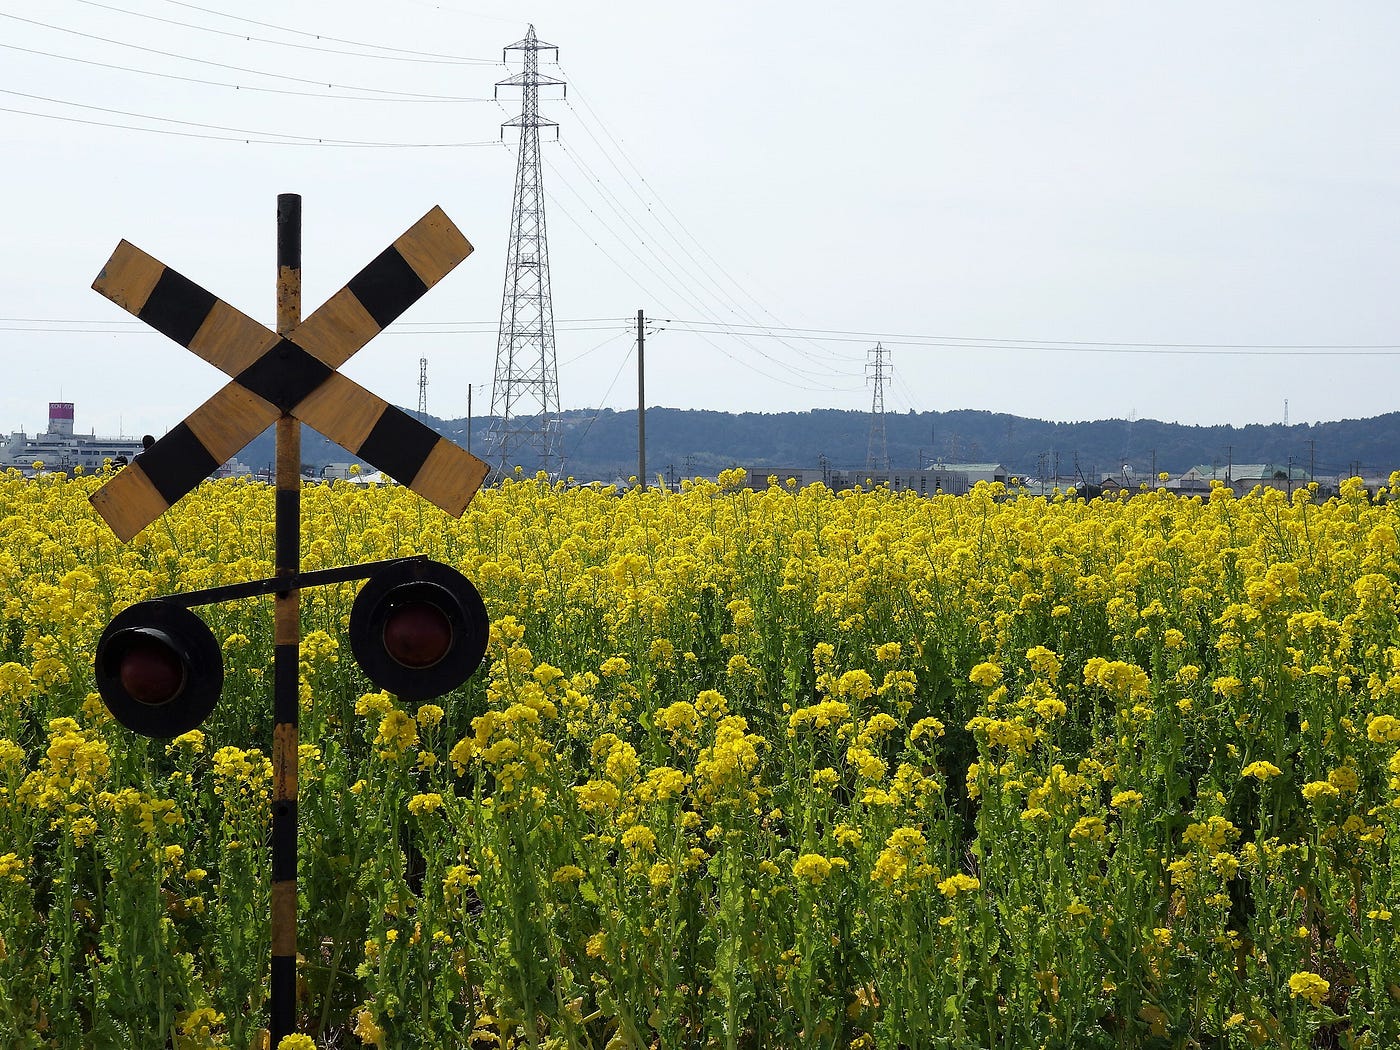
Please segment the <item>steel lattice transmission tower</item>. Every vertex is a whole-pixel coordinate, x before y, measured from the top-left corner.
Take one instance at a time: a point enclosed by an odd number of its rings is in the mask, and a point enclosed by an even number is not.
[[[499,475],[520,464],[529,475],[540,469],[557,473],[562,457],[556,356],[538,129],[558,126],[557,122],[540,117],[538,107],[540,87],[566,86],[564,81],[538,72],[538,52],[558,48],[537,39],[532,24],[525,38],[504,49],[523,52],[523,71],[498,82],[496,87],[519,87],[522,92],[521,113],[501,126],[521,129],[491,406],[492,421],[488,438],[488,462]]]
[[[427,357],[420,357],[420,370],[418,388],[418,415],[420,422],[425,422],[427,413],[427,389],[428,385],[427,368]]]
[[[888,455],[885,420],[884,383],[889,365],[888,358],[889,353],[879,342],[870,352],[874,360],[866,364],[866,372],[873,385],[872,405],[866,469],[876,471],[887,471],[891,468]]]

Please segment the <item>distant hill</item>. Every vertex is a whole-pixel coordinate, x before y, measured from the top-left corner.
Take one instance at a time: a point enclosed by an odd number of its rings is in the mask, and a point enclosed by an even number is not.
[[[1179,474],[1193,466],[1234,463],[1289,463],[1318,475],[1387,474],[1400,466],[1400,411],[1369,419],[1293,424],[1192,426],[1147,419],[1058,423],[984,411],[959,410],[886,415],[885,428],[889,459],[893,469],[912,468],[940,459],[948,462],[997,461],[1021,476],[1082,476],[1091,480],[1129,464],[1140,478],[1155,470]],[[646,411],[648,475],[711,476],[731,466],[817,467],[823,458],[831,468],[862,468],[866,465],[871,426],[869,413],[828,409],[768,414],[655,408]],[[623,480],[637,472],[636,411],[570,410],[563,417],[565,473],[579,480]],[[316,468],[351,459],[337,446],[307,429],[303,438],[303,461]],[[257,471],[272,464],[274,444],[270,429],[238,457]],[[428,417],[429,426],[466,445],[465,420]],[[472,420],[472,451],[483,453],[490,419]]]

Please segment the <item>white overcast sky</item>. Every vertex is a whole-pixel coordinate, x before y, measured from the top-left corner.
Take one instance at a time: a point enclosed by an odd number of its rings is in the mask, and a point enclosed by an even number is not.
[[[892,351],[886,410],[984,409],[1050,419],[1146,418],[1215,424],[1290,421],[1368,417],[1395,409],[1400,382],[1400,90],[1400,5],[1386,2],[866,2],[715,0],[707,3],[292,0],[0,0],[0,121],[4,245],[0,276],[0,431],[44,429],[47,401],[73,400],[80,432],[163,433],[222,384],[220,375],[91,291],[91,281],[122,237],[269,325],[274,318],[276,194],[303,194],[305,310],[310,312],[433,204],[441,204],[478,251],[345,368],[354,378],[399,405],[417,406],[419,358],[428,358],[428,411],[444,418],[489,410],[515,162],[514,131],[500,144],[500,123],[518,112],[517,92],[492,87],[520,65],[499,60],[530,23],[561,52],[541,70],[569,81],[568,99],[543,104],[562,132],[543,146],[562,406],[636,405],[632,322],[639,307],[655,322],[646,344],[648,404],[736,411],[871,407],[867,356],[878,338]]]

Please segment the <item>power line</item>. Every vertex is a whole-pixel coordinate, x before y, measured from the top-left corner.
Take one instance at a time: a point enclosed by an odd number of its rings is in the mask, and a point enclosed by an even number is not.
[[[607,389],[599,400],[599,404],[583,431],[572,442],[573,452],[577,452],[578,447],[583,444],[592,428],[601,414],[605,405],[623,370],[631,359],[635,346],[635,342],[624,357]],[[566,453],[560,464],[560,474],[563,475],[568,463],[569,457]]]
[[[632,331],[624,329],[615,333],[592,347],[560,363],[562,367],[570,365],[592,354],[620,338],[631,335]]]
[[[693,265],[693,270],[688,268],[667,249],[661,249],[687,273],[696,274],[718,294],[718,300],[731,312],[752,321],[760,320],[712,276],[710,270],[687,246],[686,240],[673,231],[635,182],[621,168],[608,149],[591,130],[590,123],[595,122],[639,181],[673,218],[689,240],[747,300],[754,303],[761,313],[776,320],[775,315],[770,311],[726,270],[722,264],[699,242],[674,212],[656,194],[620,142],[589,104],[585,96],[581,100],[590,117],[577,121],[639,202],[658,230],[673,242]],[[849,357],[835,353],[811,340],[798,336],[799,341],[809,344],[811,349],[804,349],[779,336],[780,345],[823,372],[835,371],[846,378],[860,378],[861,373],[852,369],[858,366]],[[577,162],[574,152],[565,147],[566,155]],[[571,105],[570,109],[582,119],[582,112]],[[603,181],[589,168],[595,180],[601,185]],[[770,326],[759,325],[772,333],[777,331]]]
[[[649,190],[659,206],[666,211],[685,235],[710,261],[737,291],[755,305],[761,313],[774,320],[780,320],[748,289],[748,282],[739,282],[724,266],[695,236],[675,212],[656,192],[632,159],[623,145],[589,103],[587,93],[578,91],[577,86],[574,99],[581,103],[601,130],[616,147],[619,155],[636,175],[641,184]],[[682,241],[653,209],[651,203],[632,185],[633,191],[646,209],[658,222],[659,227],[699,266],[700,264]],[[580,119],[579,124],[587,130],[587,122]],[[566,104],[573,110],[572,100],[566,100]],[[622,173],[608,156],[615,170]]]
[[[314,79],[264,71],[161,50],[20,17],[6,12],[0,12],[0,17],[116,46],[219,68],[268,77],[273,79],[343,90],[360,91],[383,95],[410,98],[437,99],[443,96],[331,83]]]
[[[155,116],[28,94],[0,88],[0,93],[49,103],[146,120],[216,131],[235,132],[238,137],[210,135],[97,121],[2,107],[0,111],[93,126],[222,141],[280,145],[387,148],[453,148],[496,145],[494,141],[447,143],[408,143],[334,139],[274,132],[256,131]]]
[[[599,251],[625,276],[634,281],[640,290],[653,299],[660,299],[641,280],[636,273],[622,266],[615,257],[602,246],[586,227],[565,208],[555,193],[547,191],[551,208],[569,220],[589,241]],[[819,387],[799,384],[774,375],[735,355],[711,339],[705,332],[698,331],[691,333],[698,335],[711,347],[741,366],[771,381],[796,389],[812,392],[842,392],[842,388],[833,386]],[[596,214],[588,206],[586,201],[582,203],[596,219]],[[570,186],[571,192],[578,196],[577,192]],[[645,265],[633,250],[633,255]]]
[[[1319,356],[1331,354],[1389,356],[1400,353],[1400,344],[1289,344],[1161,343],[1131,342],[1117,343],[1064,340],[1000,340],[990,337],[916,335],[805,328],[775,330],[801,333],[834,342],[910,341],[950,349],[987,349],[1064,351],[1084,348],[1087,352],[1191,351],[1203,354],[1228,354],[1234,351],[1263,351],[1256,356],[1294,351]],[[113,335],[127,331],[147,333],[149,328],[138,321],[35,317],[0,317],[0,326],[41,325],[50,327],[3,327],[7,331],[83,332],[87,329],[63,326],[104,325],[111,327]],[[487,333],[498,325],[498,320],[398,321],[385,335],[399,334],[414,335],[473,334],[472,329]],[[652,320],[700,335],[725,335],[728,328],[752,328],[745,338],[762,337],[769,326],[749,326],[719,322],[658,318]],[[556,318],[555,326],[573,331],[611,331],[615,325],[629,333],[632,319],[623,317]],[[900,370],[892,369],[897,383]],[[708,331],[694,330],[704,326]]]
[[[598,174],[576,151],[565,148],[564,152],[584,176],[605,198],[612,210],[637,236],[641,245],[673,276],[685,283],[699,284],[703,281],[708,283],[731,310],[743,316],[753,317],[739,304],[733,300],[688,251],[686,253],[696,268],[690,268],[662,244],[649,238],[638,220],[625,210],[625,205],[611,192]],[[813,355],[780,339],[784,347],[819,367],[830,367]],[[584,124],[584,129],[600,150],[605,148]],[[824,354],[826,361],[839,360],[845,365],[851,362],[829,354]],[[614,170],[630,185],[630,179],[613,163]],[[756,353],[778,363],[775,358],[753,347]],[[854,378],[860,374],[852,371],[841,371],[841,375]],[[674,264],[674,268],[657,254],[657,248]],[[793,366],[795,371],[810,374],[807,370]],[[697,299],[691,299],[692,304],[701,305]],[[684,251],[684,245],[677,243]]]
[[[810,380],[815,381],[828,377],[827,374],[814,374],[808,370],[796,367],[778,360],[768,353],[748,342],[745,336],[740,333],[729,333],[744,343],[746,348],[763,358],[782,368],[788,369],[801,375]],[[702,311],[706,310],[705,306],[681,287],[653,268],[651,272],[669,288],[673,294],[690,305]],[[721,352],[747,367],[772,380],[798,389],[823,390],[836,389],[829,387],[806,387],[774,375],[757,368],[750,363],[734,356],[721,348]],[[580,202],[593,218],[602,221],[596,212],[575,188],[552,163],[547,160],[545,162],[560,180]],[[650,266],[647,262],[627,240],[619,239],[619,243],[644,267]],[[682,279],[653,252],[653,256],[671,276],[675,277],[684,283]],[[712,322],[721,325],[724,322]],[[570,217],[571,221],[577,222]],[[643,243],[644,248],[648,247]]]
[[[827,342],[868,342],[876,340],[894,344],[950,349],[978,349],[1047,352],[1066,352],[1144,354],[1165,353],[1236,356],[1393,356],[1400,353],[1399,344],[1223,344],[1201,343],[1096,342],[1061,340],[999,339],[991,337],[974,337],[904,334],[815,329],[774,329],[778,331],[802,332],[805,338]],[[715,331],[716,323],[711,321],[664,318],[664,322],[688,331]],[[771,337],[767,326],[724,325],[720,328],[752,328],[756,330],[745,333],[748,337]]]
[[[449,56],[426,57],[411,55],[385,54],[366,54],[266,38],[179,21],[98,2],[94,0],[72,0],[77,3],[137,18],[142,18],[164,24],[237,39],[249,42],[267,44],[329,54],[393,61],[435,64],[474,65],[499,65],[497,61],[490,59],[458,58]],[[337,41],[360,47],[378,47],[349,41]],[[320,39],[334,39],[318,37],[314,34],[305,34]],[[297,32],[292,30],[280,30],[286,32]]]
[[[149,327],[140,322],[54,319],[50,318],[0,318],[0,331],[31,332],[47,334],[87,334],[150,335]],[[408,322],[400,320],[381,337],[407,337],[452,335],[494,335],[499,321]],[[568,320],[556,322],[557,327],[569,332],[590,332],[613,331],[625,334],[631,331],[624,319],[589,319],[590,323]],[[90,326],[104,326],[99,330]]]
[[[0,42],[0,48],[64,61],[182,82],[234,89],[238,91],[276,94],[290,96],[386,104],[429,104],[479,102],[494,102],[493,98],[458,96],[427,96],[408,98],[379,98],[366,96],[303,91],[293,89],[256,86],[191,77],[88,59]]]

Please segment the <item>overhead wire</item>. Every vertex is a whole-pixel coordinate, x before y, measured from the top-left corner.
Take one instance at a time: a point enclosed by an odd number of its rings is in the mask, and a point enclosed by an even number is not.
[[[841,389],[833,386],[812,387],[790,381],[781,377],[772,375],[749,362],[730,354],[721,348],[722,353],[746,367],[772,380],[798,389],[817,390],[828,392]],[[789,363],[780,361],[757,347],[746,343],[747,347],[755,353],[781,368],[785,368],[811,379],[828,378],[831,374],[829,368],[819,375],[815,375],[809,370],[794,366]],[[576,188],[566,179],[561,171],[551,162],[546,159],[545,162],[558,177],[564,180],[565,185],[595,219],[599,218],[596,212],[583,198]],[[611,209],[621,219],[635,230],[640,230],[636,223],[629,221],[615,195],[603,190],[604,199],[608,202]],[[659,273],[655,275],[662,280],[673,293],[697,306],[704,312],[708,312],[702,304],[687,292],[679,288]],[[664,268],[671,275],[680,279],[673,268],[664,262],[651,248],[644,234],[640,237],[640,242]],[[602,181],[592,169],[585,165],[580,166],[580,170],[584,175],[587,182],[591,176],[590,186],[603,186]],[[627,241],[622,241],[623,246],[645,267],[646,262]],[[604,149],[595,136],[588,132],[600,149]],[[578,159],[570,152],[571,161],[572,159],[578,167]],[[852,373],[844,373],[847,377],[851,377]],[[577,221],[569,218],[577,225]],[[745,341],[741,336],[741,343]]]
[[[991,337],[900,334],[875,331],[812,329],[794,329],[816,338],[858,342],[894,342],[903,340],[944,349],[993,349],[1038,352],[1077,351],[1107,353],[1162,352],[1193,352],[1205,355],[1228,354],[1238,351],[1256,351],[1258,356],[1298,353],[1316,356],[1341,355],[1393,356],[1400,353],[1400,344],[1313,343],[1309,344],[1156,343],[1137,341],[1110,342],[1039,339],[1015,340]],[[139,332],[148,330],[142,321],[120,319],[114,320],[42,317],[0,317],[4,330],[46,332],[81,332],[86,329],[72,326],[104,325]],[[403,334],[471,334],[471,329],[486,330],[498,328],[498,319],[469,320],[451,319],[438,321],[398,320],[391,331],[422,330]],[[619,324],[625,328],[633,322],[631,317],[555,318],[556,327],[571,331],[608,331]],[[650,316],[646,319],[682,330],[705,326],[709,334],[728,334],[725,329],[744,326],[729,323]]]
[[[729,271],[695,236],[680,218],[655,191],[618,138],[589,103],[586,91],[579,91],[576,86],[575,96],[603,132],[614,145],[623,160],[652,195],[658,205],[668,213],[685,235],[710,261],[738,292],[756,306],[760,312],[781,324],[780,320],[751,292],[746,284],[737,280]],[[624,179],[649,213],[657,219],[659,227],[699,266],[699,262],[689,250],[684,241],[671,230],[663,218],[654,211],[651,204],[621,171],[609,156],[609,161]],[[577,115],[582,115],[570,102],[570,109]],[[585,121],[580,124],[587,130]]]
[[[1044,340],[886,333],[877,331],[864,332],[848,330],[793,329],[814,340],[830,342],[883,342],[889,345],[903,345],[955,350],[962,349],[980,349],[1037,352],[1076,352],[1114,354],[1193,354],[1219,356],[1392,356],[1400,353],[1400,344],[1282,344],[1170,343]],[[714,331],[714,321],[664,318],[667,323],[684,328],[701,327],[708,331]],[[747,333],[752,337],[767,337],[763,330]]]
[[[590,348],[559,363],[560,367],[571,365],[589,356],[620,338],[629,334],[626,330],[621,330]]]
[[[271,72],[191,56],[149,47],[21,17],[7,12],[0,11],[0,17],[107,44],[203,65],[261,76],[283,81],[319,86],[340,90],[368,92],[385,96],[394,96],[406,98],[440,99],[446,97],[429,93],[418,93],[335,83],[311,78]]]
[[[693,275],[697,274],[714,289],[732,312],[756,321],[757,319],[747,308],[743,306],[711,276],[707,267],[699,261],[680,238],[676,236],[656,214],[650,203],[637,187],[631,178],[624,173],[600,139],[592,131],[587,120],[579,119],[579,125],[602,153],[614,170],[642,204],[648,215],[656,221],[657,228],[673,241],[694,265],[695,269],[686,271]],[[853,362],[847,357],[835,354],[818,347],[819,353],[815,354],[801,349],[785,341],[783,345],[789,350],[815,364],[829,369],[831,362],[836,361],[845,366],[850,366]],[[600,127],[621,153],[622,148],[616,137],[611,135],[589,105],[589,111]],[[602,179],[589,166],[586,173],[591,176],[598,185],[603,185]],[[645,180],[637,169],[624,154],[624,158],[645,185]],[[668,249],[667,253],[682,269],[686,269]],[[571,105],[570,110],[578,117],[582,118],[582,112]],[[565,153],[578,163],[578,159],[565,146]],[[818,357],[825,359],[819,362]],[[736,284],[731,277],[730,282]]]
[[[85,5],[135,17],[143,18],[167,24],[250,41],[358,57],[377,58],[404,61],[415,61],[464,65],[499,65],[501,60],[467,57],[425,52],[351,40],[284,27],[174,0],[165,0],[173,5],[293,35],[392,53],[380,55],[338,51],[257,37],[179,21],[98,2],[98,0],[72,0]]]
[[[277,41],[266,36],[251,36],[234,31],[179,21],[174,18],[162,18],[157,14],[150,14],[92,0],[71,0],[71,2],[119,14],[123,14],[185,29],[190,29],[220,36],[227,36],[251,43],[268,43],[279,48],[295,48],[330,55],[344,55],[361,59],[378,59],[384,62],[411,62],[455,66],[498,66],[498,59],[469,59],[445,56],[431,57],[416,55],[367,55],[363,52],[333,48],[318,48],[308,43],[294,43],[290,41]],[[374,48],[375,45],[365,45],[351,41],[341,41],[357,48]],[[285,28],[283,32],[295,32]]]
[[[552,205],[582,232],[599,251],[625,276],[629,277],[648,295],[656,298],[654,291],[647,288],[636,274],[627,270],[597,240],[589,230],[564,207],[557,194],[547,188],[546,193]],[[839,391],[838,387],[813,387],[793,382],[780,376],[773,375],[723,348],[703,332],[694,332],[706,343],[736,363],[774,382],[797,389],[813,392],[828,392]],[[596,214],[566,180],[564,184],[596,219]],[[623,244],[639,262],[646,264],[624,240]]]
[[[138,320],[115,320],[48,318],[0,318],[0,330],[48,333],[85,334],[95,325],[108,326],[111,334],[148,334],[151,330],[146,323]],[[384,331],[384,335],[490,334],[498,328],[498,320],[469,321],[461,320],[433,321],[408,321],[400,319],[391,328]],[[577,319],[555,319],[556,328],[569,332],[620,331],[624,334],[630,330],[631,318],[581,318]]]
[[[606,196],[615,213],[638,235],[641,244],[660,261],[656,253],[657,247],[693,282],[698,277],[708,283],[723,299],[729,299],[729,306],[742,315],[751,316],[725,293],[721,287],[703,269],[691,270],[668,249],[654,238],[648,238],[646,232],[637,221],[624,211],[625,207],[615,194],[611,193],[593,168],[574,151],[561,144],[563,151],[579,169],[586,179],[591,179],[593,184]],[[780,339],[784,346],[812,362],[813,356]],[[832,354],[826,354],[829,360],[840,360],[844,366],[853,363],[847,358]],[[779,363],[776,359],[755,347],[750,347],[757,353]],[[676,269],[663,262],[669,272],[680,279],[681,275],[676,273]],[[848,371],[840,371],[837,373],[851,378],[856,374]],[[793,369],[811,376],[811,372],[800,367]],[[830,374],[831,370],[829,366],[823,366],[823,374]],[[594,135],[592,137],[601,150],[603,148]],[[714,311],[705,311],[713,316]]]
[[[608,387],[589,421],[580,435],[573,440],[574,452],[585,441],[589,433],[604,409],[606,402],[627,364],[630,360],[635,349],[634,342],[621,362]],[[566,450],[560,464],[560,473],[563,474],[569,459],[569,452]]]
[[[643,231],[622,211],[620,203],[598,180],[596,187],[615,215],[638,236],[638,242],[666,272],[680,284],[674,283],[656,274],[672,292],[704,312],[708,313],[703,303],[683,289],[684,278],[671,266],[657,254],[648,242]],[[781,367],[786,367],[810,379],[821,378],[806,369],[798,368],[778,360],[758,347],[749,346],[750,350]],[[572,185],[565,179],[565,183],[596,219],[597,215]],[[640,263],[646,266],[646,262],[626,241],[622,242]],[[546,164],[563,180],[563,173],[553,163],[546,160]],[[580,168],[587,180],[590,169]],[[748,343],[742,334],[739,341]]]
[[[307,31],[294,29],[252,19],[178,0],[163,0],[171,5],[215,15],[239,22],[243,22],[292,34],[305,36],[364,47],[372,47],[392,51],[402,51],[412,54],[424,54],[432,57],[453,58],[463,58],[459,56],[396,48],[387,45],[375,44],[345,39]],[[456,13],[510,24],[519,24],[517,19],[500,18],[471,12],[459,11],[447,6]],[[444,8],[442,4],[428,4],[436,9]]]
[[[215,131],[234,132],[238,137],[222,136],[113,123],[0,107],[0,111],[95,126],[213,140],[276,145],[381,148],[461,148],[495,145],[493,141],[445,143],[384,142],[325,138],[276,132],[256,131],[162,117],[28,94],[0,88],[0,94],[13,95],[33,100],[139,119]]]
[[[344,101],[354,101],[381,104],[425,104],[494,102],[494,98],[463,96],[433,96],[406,98],[391,98],[304,91],[287,88],[280,88],[216,81],[99,61],[0,42],[0,48],[58,60],[176,81],[232,89],[242,92],[256,92],[298,97],[320,98]]]

